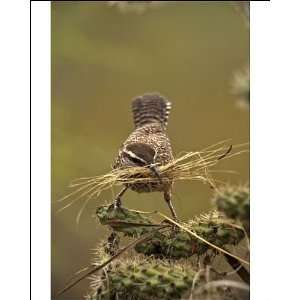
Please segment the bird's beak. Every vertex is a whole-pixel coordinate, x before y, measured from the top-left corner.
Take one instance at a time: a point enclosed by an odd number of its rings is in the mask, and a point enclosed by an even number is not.
[[[162,183],[161,175],[160,174],[158,170],[157,166],[154,165],[150,165],[149,168],[155,175],[159,180],[160,183]]]

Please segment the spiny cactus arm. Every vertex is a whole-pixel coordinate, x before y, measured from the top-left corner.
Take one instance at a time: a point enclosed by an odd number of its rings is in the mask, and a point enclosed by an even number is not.
[[[222,212],[228,219],[238,220],[243,226],[249,238],[250,236],[250,195],[248,186],[225,186],[217,191],[213,199],[213,201],[217,207],[218,211]]]
[[[96,284],[93,295],[89,299],[94,299],[97,294],[99,299],[136,299],[140,300],[159,299],[181,299],[184,294],[191,288],[195,274],[195,272],[186,266],[176,264],[172,264],[159,260],[141,259],[135,262],[132,260],[119,261],[108,270],[106,277],[101,277],[95,278]],[[102,282],[106,282],[106,284],[102,286]],[[198,280],[195,284],[198,286]]]
[[[244,264],[249,265],[250,263],[244,259],[227,251],[227,250],[221,248],[208,241],[202,237],[201,237],[189,229],[175,221],[167,216],[159,212],[156,213],[158,214],[169,221],[170,222],[174,224],[178,227],[187,232],[195,238],[200,240],[208,245],[213,248],[224,254],[226,254],[236,259],[241,262],[246,263]]]
[[[178,299],[208,299],[208,294],[210,299],[240,299],[236,291],[241,290],[249,291],[249,285],[239,281],[222,279],[218,273],[213,272],[210,266],[204,268],[196,269],[192,268],[189,264],[169,262],[164,260],[146,259],[141,257],[137,260],[128,258],[124,260],[121,259],[114,263],[104,276],[95,277],[93,283],[93,289],[91,295],[86,299],[93,300],[110,300],[114,299],[133,300],[150,300],[159,299],[163,300]],[[234,289],[226,289],[226,287],[232,288]]]
[[[120,250],[113,256],[103,263],[97,266],[92,268],[82,276],[66,285],[65,287],[56,294],[56,298],[57,297],[61,295],[73,287],[81,281],[89,276],[102,269],[121,255],[128,250],[132,248],[139,243],[147,241],[148,239],[152,237],[152,235],[161,230],[166,228],[170,226],[171,225],[161,225],[161,227],[156,229],[149,233],[135,240]]]

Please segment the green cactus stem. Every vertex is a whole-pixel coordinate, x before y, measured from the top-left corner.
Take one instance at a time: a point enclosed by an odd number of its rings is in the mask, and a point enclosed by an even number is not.
[[[187,232],[181,229],[175,231],[170,229],[167,233],[156,232],[151,239],[135,246],[137,252],[148,256],[152,255],[159,258],[166,258],[177,259],[190,257],[195,254],[200,255],[204,254],[210,248],[207,244],[193,237]],[[103,206],[98,208],[97,215],[101,224],[108,225],[115,231],[122,232],[127,236],[138,237],[146,233],[153,231],[154,227],[162,225],[158,224],[154,224],[153,221],[138,212],[127,209],[123,207],[115,208],[112,206]],[[188,222],[184,226],[218,247],[222,247],[226,245],[237,245],[244,237],[243,231],[230,224],[226,223],[216,211]]]
[[[147,218],[140,213],[123,207],[117,207],[115,208],[112,204],[107,206],[102,206],[97,209],[96,214],[99,220],[102,225],[108,225],[115,231],[124,233],[124,235],[134,237],[138,237],[142,235],[150,232],[157,227],[162,226],[159,224],[155,224],[148,218]]]
[[[113,268],[106,272],[106,275],[102,277],[102,281],[95,293],[88,299],[94,300],[129,299],[137,299],[141,300],[152,299],[180,299],[184,293],[190,289],[196,272],[190,269],[182,266],[176,265],[171,266],[161,261],[154,261],[143,261],[136,263],[132,261],[123,261],[115,264]]]
[[[166,233],[159,233],[150,240],[135,246],[135,250],[139,253],[143,253],[145,255],[152,255],[156,257],[177,259],[190,257],[195,254],[200,255],[205,254],[210,247],[202,241],[194,238],[190,234],[183,230],[173,231]],[[235,227],[230,224],[223,223],[215,212],[211,215],[207,215],[200,218],[196,218],[183,225],[209,242],[221,248],[226,245],[236,245],[244,238],[244,234],[242,230]]]
[[[219,211],[225,214],[226,217],[231,219],[240,221],[244,227],[249,237],[250,235],[250,195],[248,187],[238,186],[228,186],[223,188],[216,193],[214,197],[214,201]]]

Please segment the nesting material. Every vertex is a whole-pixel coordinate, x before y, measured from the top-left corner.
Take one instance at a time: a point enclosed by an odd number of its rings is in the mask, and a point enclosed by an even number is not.
[[[73,191],[58,201],[60,202],[69,199],[73,200],[60,210],[69,206],[76,201],[83,198],[87,201],[94,197],[98,197],[101,193],[103,191],[110,189],[115,186],[126,185],[141,183],[165,181],[172,182],[187,180],[200,181],[213,187],[215,187],[217,181],[212,178],[211,173],[212,173],[211,168],[215,166],[221,160],[231,158],[247,151],[247,144],[235,145],[236,146],[227,145],[223,142],[200,151],[183,153],[179,155],[167,165],[157,166],[161,178],[159,179],[153,174],[149,168],[145,167],[131,167],[115,169],[104,175],[85,178],[80,178],[73,181],[70,185]]]
[[[166,165],[161,166],[157,166],[160,177],[159,179],[148,167],[130,167],[115,169],[104,175],[76,179],[69,186],[73,191],[57,201],[59,202],[66,201],[66,204],[60,208],[57,213],[69,207],[77,201],[84,200],[83,204],[76,217],[76,222],[79,223],[81,215],[89,201],[94,198],[98,198],[103,191],[114,188],[114,186],[135,185],[139,183],[151,183],[185,181],[199,181],[210,186],[212,188],[217,190],[217,185],[220,181],[213,178],[211,174],[214,172],[233,172],[229,170],[218,170],[212,169],[222,160],[232,158],[248,151],[248,143],[236,145],[232,146],[223,141],[207,148],[201,151],[181,153],[172,161]]]

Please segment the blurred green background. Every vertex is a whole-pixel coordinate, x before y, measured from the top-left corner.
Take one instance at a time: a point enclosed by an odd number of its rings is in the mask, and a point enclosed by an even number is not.
[[[90,264],[96,244],[107,234],[94,217],[96,207],[113,198],[111,191],[104,192],[99,198],[90,201],[77,226],[75,219],[84,201],[77,203],[60,213],[55,213],[63,204],[55,202],[70,191],[67,187],[72,179],[107,173],[120,145],[133,129],[130,107],[132,98],[143,93],[156,91],[169,98],[173,104],[168,130],[175,154],[181,151],[200,150],[219,141],[230,138],[233,144],[249,142],[249,111],[239,109],[231,92],[231,83],[234,73],[249,63],[249,31],[242,17],[230,2],[177,2],[148,8],[142,13],[131,11],[126,12],[104,2],[91,2],[87,1],[69,2],[60,1],[51,3],[52,75],[52,271],[52,292],[62,288],[74,273]],[[184,220],[211,208],[210,198],[213,191],[207,186],[196,182],[180,182],[175,185],[174,203],[180,218]],[[139,194],[129,191],[124,198],[124,204],[132,208],[150,211],[156,209],[169,214],[161,193]],[[237,175],[219,173],[218,178],[230,183],[243,183],[249,181],[249,155],[244,155],[220,162],[217,168],[238,171]],[[88,284],[85,280],[59,299],[82,299],[88,289]]]

